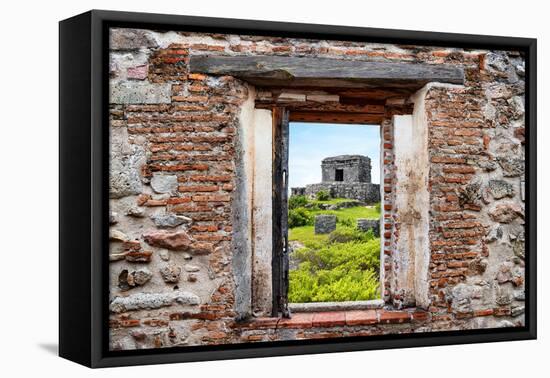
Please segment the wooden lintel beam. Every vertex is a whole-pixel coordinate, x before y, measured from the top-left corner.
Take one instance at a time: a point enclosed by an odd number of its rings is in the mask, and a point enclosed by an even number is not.
[[[329,123],[352,124],[380,124],[384,118],[384,114],[351,113],[340,113],[318,112],[309,112],[291,111],[288,119],[292,122],[312,122]]]
[[[419,88],[429,82],[442,82],[456,84],[464,84],[464,72],[462,67],[456,65],[394,62],[371,62],[367,61],[306,57],[264,56],[215,56],[194,55],[190,57],[190,71],[216,75],[227,75],[234,76],[258,86],[321,87],[363,88],[380,86],[402,88]]]
[[[270,109],[277,106],[283,106],[293,111],[312,112],[331,112],[336,113],[340,112],[351,113],[378,114],[384,114],[385,110],[385,106],[376,104],[357,105],[351,104],[330,103],[300,102],[288,102],[264,101],[256,100],[255,107],[259,109]]]

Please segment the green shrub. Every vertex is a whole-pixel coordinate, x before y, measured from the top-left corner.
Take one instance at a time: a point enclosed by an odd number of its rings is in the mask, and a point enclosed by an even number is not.
[[[379,213],[381,213],[381,202],[377,202],[375,205],[375,210]]]
[[[350,218],[346,218],[338,217],[337,219],[337,223],[341,224],[343,226],[349,227],[353,227],[356,222],[356,220]]]
[[[326,190],[321,190],[316,193],[316,199],[319,201],[327,201],[331,198],[330,193]]]
[[[288,204],[288,208],[291,210],[299,207],[303,207],[307,205],[308,203],[306,196],[300,195],[294,195],[289,198]]]
[[[309,225],[313,225],[313,217],[309,211],[302,207],[291,209],[288,214],[288,227],[291,228]]]
[[[338,279],[334,280],[327,284],[319,286],[317,291],[312,298],[314,302],[339,301],[347,301],[370,300],[379,298],[379,288],[378,275],[372,270],[358,271],[347,272]]]
[[[379,278],[378,274],[380,263],[379,257],[380,251],[380,239],[376,238],[365,242],[355,242],[315,245],[316,248],[304,248],[294,251],[294,258],[300,261],[298,269],[290,271],[289,302],[314,302],[367,300],[379,298]]]
[[[379,266],[380,252],[380,239],[376,238],[366,242],[355,242],[328,244],[324,244],[318,243],[310,248],[302,248],[295,251],[295,259],[301,262],[310,262],[312,270],[319,270],[341,268],[352,269],[350,270],[376,268]]]
[[[374,239],[374,232],[370,229],[367,231],[363,231],[347,226],[349,227],[340,227],[333,231],[329,234],[328,243],[345,243],[355,241],[362,242],[366,242]]]

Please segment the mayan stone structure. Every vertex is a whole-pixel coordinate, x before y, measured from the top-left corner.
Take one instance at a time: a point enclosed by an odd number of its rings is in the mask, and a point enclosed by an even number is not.
[[[322,183],[313,184],[307,185],[303,191],[306,196],[315,197],[316,193],[322,190],[327,192],[334,198],[344,198],[353,199],[370,204],[375,203],[380,201],[380,185],[371,183],[371,161],[369,157],[360,155],[340,155],[342,156],[328,157],[323,160],[321,165],[322,173]],[[293,194],[302,192],[301,188],[292,188]]]
[[[117,350],[228,343],[253,342],[521,326],[524,322],[524,262],[525,256],[523,184],[524,170],[524,56],[515,52],[272,37],[113,29],[110,38],[110,348]],[[380,125],[382,140],[382,226],[381,282],[383,307],[359,311],[296,313],[290,319],[271,316],[271,212],[272,152],[272,109],[283,104],[290,106],[293,119],[306,119],[299,109],[337,112],[334,119],[347,121],[347,115],[362,110],[366,122]],[[240,73],[216,74],[193,63],[211,57],[324,59],[322,64],[360,62],[428,67],[463,73],[459,80],[408,80],[416,86],[402,87],[380,84],[374,89],[341,88],[337,90],[286,86],[271,87],[239,77]]]

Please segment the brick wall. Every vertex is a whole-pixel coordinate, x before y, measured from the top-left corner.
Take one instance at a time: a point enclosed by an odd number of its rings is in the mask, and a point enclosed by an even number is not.
[[[524,59],[518,53],[343,42],[228,35],[163,32],[117,28],[111,32],[110,74],[111,78],[110,119],[111,135],[110,218],[111,224],[110,249],[111,349],[128,349],[252,341],[362,335],[404,332],[515,326],[523,324],[524,241],[521,184],[524,168]],[[394,272],[398,268],[392,256],[401,225],[394,205],[395,185],[392,115],[413,112],[407,95],[384,99],[385,118],[381,123],[383,146],[383,298],[388,306],[385,310],[323,314],[297,314],[291,321],[268,318],[253,318],[236,322],[234,266],[234,228],[240,224],[234,208],[239,192],[238,172],[241,156],[239,114],[251,88],[237,78],[201,75],[188,70],[189,54],[264,54],[461,65],[466,71],[466,85],[449,88],[433,87],[427,91],[425,102],[429,132],[430,244],[429,279],[429,307],[426,312],[404,306]]]

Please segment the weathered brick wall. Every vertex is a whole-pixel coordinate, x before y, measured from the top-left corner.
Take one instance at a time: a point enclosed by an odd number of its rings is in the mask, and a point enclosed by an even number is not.
[[[431,246],[430,281],[432,306],[430,311],[443,319],[466,318],[490,314],[501,316],[513,314],[512,322],[520,324],[524,318],[515,316],[524,312],[524,209],[521,191],[524,172],[524,98],[523,59],[516,54],[492,52],[482,56],[478,66],[467,66],[465,87],[449,89],[433,88],[427,94],[427,114],[429,122],[429,133],[431,212],[430,236]],[[479,324],[485,322],[478,319],[471,322]]]
[[[524,169],[523,122],[524,59],[515,53],[326,41],[118,29],[111,31],[110,73],[111,77],[110,117],[111,121],[111,245],[110,249],[111,349],[129,349],[233,342],[356,335],[520,325],[523,321],[523,205],[520,184]],[[236,78],[208,76],[188,71],[189,54],[269,54],[403,62],[449,63],[464,66],[467,84],[460,87],[428,89],[425,107],[429,124],[430,188],[430,231],[431,258],[429,264],[430,305],[426,312],[410,308],[391,312],[391,306],[400,307],[400,294],[393,277],[395,262],[390,258],[401,226],[393,204],[395,186],[391,115],[412,112],[407,99],[393,99],[385,104],[386,120],[382,122],[384,222],[383,297],[390,309],[362,313],[298,314],[291,321],[259,318],[236,323],[234,266],[236,228],[241,220],[238,213],[241,152],[239,113],[252,88]]]

